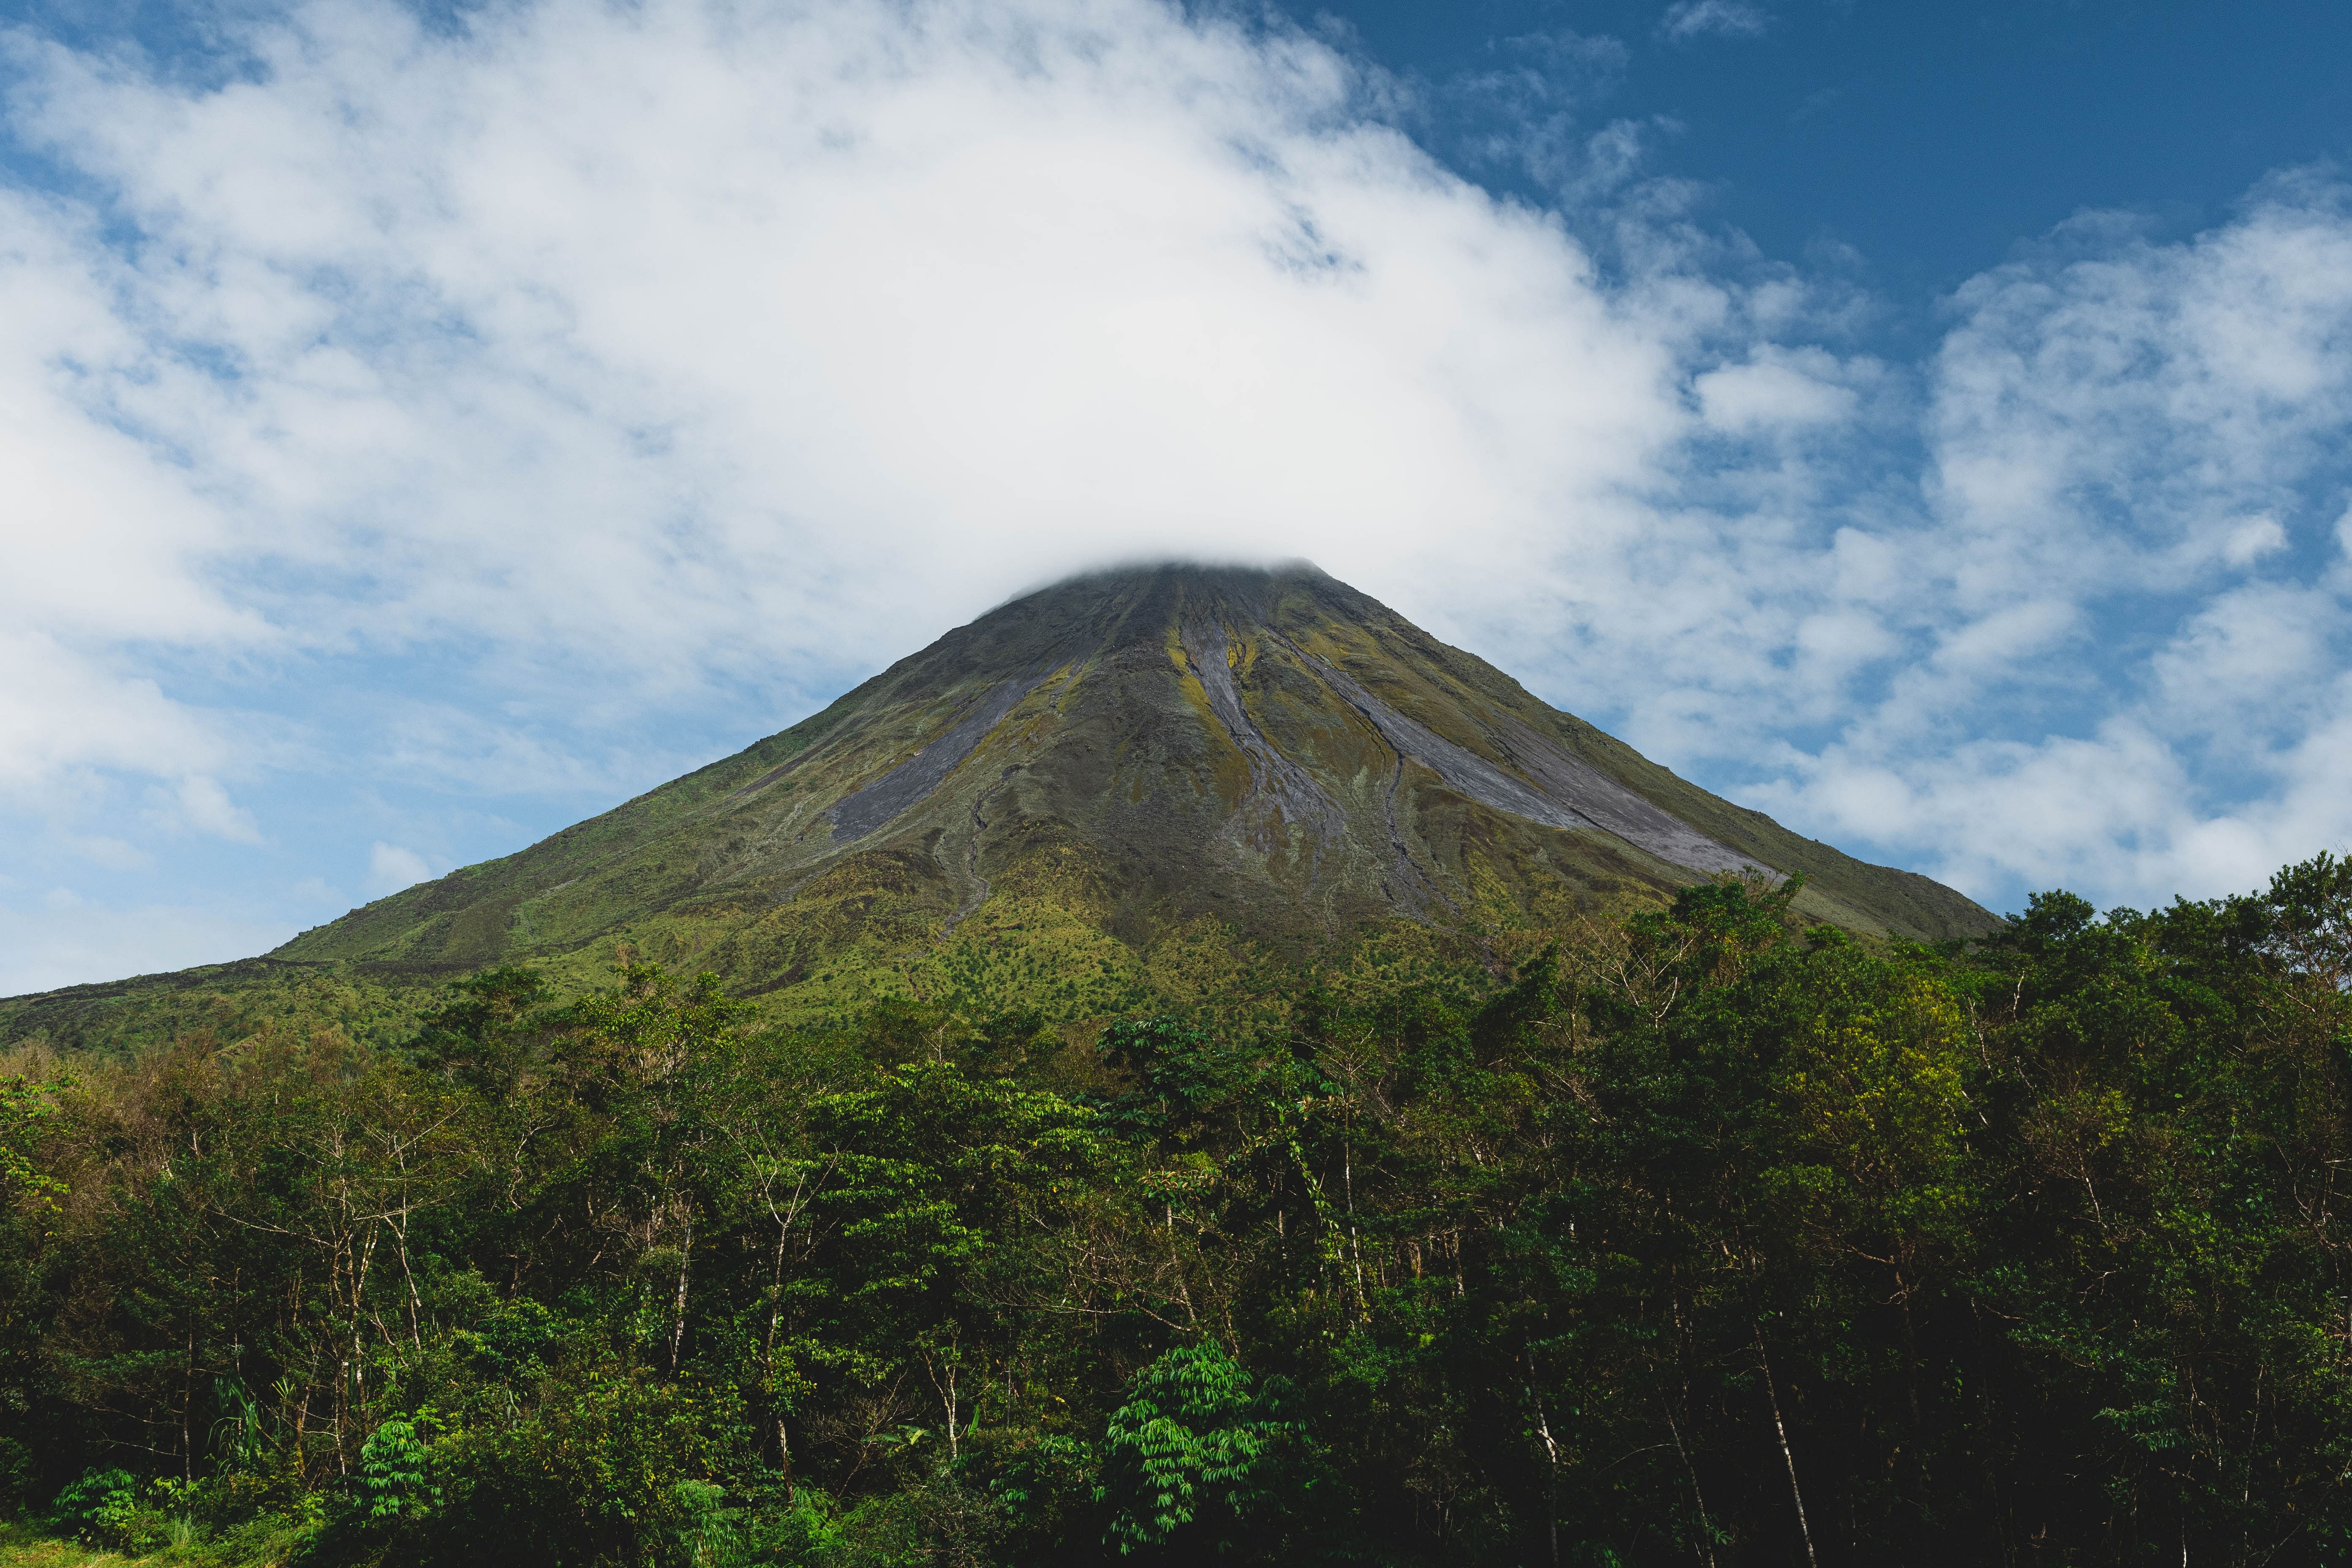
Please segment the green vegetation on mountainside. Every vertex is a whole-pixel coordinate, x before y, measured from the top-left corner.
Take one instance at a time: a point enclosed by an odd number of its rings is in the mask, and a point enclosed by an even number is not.
[[[1227,927],[1168,949],[1166,984],[1224,985],[1223,1021],[1139,1009],[1062,1023],[1002,1003],[1014,961],[935,994],[789,1025],[649,964],[572,998],[515,966],[455,982],[389,1047],[271,1026],[230,1042],[205,1027],[118,1060],[24,1048],[0,1066],[0,1501],[51,1537],[184,1563],[742,1565],[1270,1563],[2335,1563],[2352,1552],[2352,1237],[2331,1196],[2352,1150],[2352,867],[2321,856],[2252,896],[2137,913],[2053,893],[1979,946],[1866,942],[1794,920],[1795,889],[1725,877],[1680,889],[1670,908],[1517,923],[1479,955],[1439,952],[1430,926],[1397,921],[1315,985],[1276,959],[1236,979]],[[1517,894],[1473,877],[1470,903],[1510,915]],[[1056,909],[1109,888],[1066,867]]]
[[[609,944],[561,952],[535,968],[552,995],[580,996],[608,982],[614,963],[641,963],[675,973],[713,973],[762,1020],[782,1025],[838,1026],[885,1002],[1027,1010],[1057,1024],[1080,1024],[1138,1010],[1167,1011],[1221,1026],[1279,1025],[1303,987],[1318,984],[1347,994],[1476,965],[1497,970],[1526,957],[1581,907],[1565,889],[1546,889],[1533,910],[1522,910],[1493,878],[1477,878],[1483,895],[1465,921],[1442,927],[1396,920],[1366,926],[1320,952],[1307,968],[1209,915],[1160,930],[1140,952],[1111,933],[1117,901],[1075,847],[1059,847],[1019,861],[990,899],[940,939],[941,905],[891,884],[889,858],[854,858],[795,905],[795,925],[781,934],[772,925],[714,942],[709,923],[646,917],[619,925]],[[374,1048],[404,1041],[440,998],[449,975],[352,961],[295,962],[269,957],[0,1003],[0,1041],[121,1058],[200,1030],[226,1044],[262,1032],[300,1039],[323,1029]],[[833,941],[822,921],[844,904],[848,935]]]

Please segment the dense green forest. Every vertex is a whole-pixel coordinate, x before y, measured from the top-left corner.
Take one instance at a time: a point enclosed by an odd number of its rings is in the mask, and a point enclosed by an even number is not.
[[[2352,1557],[2352,1234],[2334,1206],[2352,1141],[2352,866],[2325,857],[2281,873],[2264,894],[2140,914],[2053,893],[1982,944],[1874,945],[1790,921],[1790,889],[1723,880],[1688,889],[1669,910],[1580,923],[1518,971],[1298,991],[1276,1026],[1203,1016],[1129,1016],[1082,1027],[892,1003],[827,1030],[760,1028],[717,987],[634,966],[587,999],[559,1003],[516,968],[468,979],[397,1049],[262,1032],[226,1044],[200,1031],[124,1061],[20,1052],[0,1097],[0,1481],[26,1527],[138,1551],[234,1562],[865,1564],[1152,1562],[1573,1564],[2327,1563]]]

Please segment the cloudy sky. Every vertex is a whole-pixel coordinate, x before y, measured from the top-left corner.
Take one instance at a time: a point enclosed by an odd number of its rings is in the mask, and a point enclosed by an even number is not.
[[[0,994],[247,954],[414,880],[507,851],[771,731],[1006,595],[1089,563],[1148,554],[1306,555],[1704,784],[1855,852],[1936,874],[2000,910],[2047,886],[2136,904],[2256,887],[2277,864],[2352,841],[2352,16],[2315,4],[1876,6],[1801,0],[1174,7],[1156,0],[498,0],[483,5],[66,2],[11,13],[0,68]]]

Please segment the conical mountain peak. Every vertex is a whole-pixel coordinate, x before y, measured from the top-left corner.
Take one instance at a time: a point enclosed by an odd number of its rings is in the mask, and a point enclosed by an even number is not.
[[[1497,932],[1538,930],[1589,910],[1664,900],[1676,887],[1717,874],[1806,878],[1799,912],[1858,931],[1933,939],[1981,932],[1998,922],[1961,895],[1917,875],[1858,862],[1700,790],[1317,568],[1160,563],[1088,573],[1022,595],[950,632],[793,728],[520,852],[382,900],[285,945],[268,961],[412,987],[496,963],[530,963],[561,983],[591,984],[619,953],[719,974],[734,989],[789,1011],[847,1009],[885,994],[982,994],[1077,1016],[1191,996],[1257,967],[1494,951]]]

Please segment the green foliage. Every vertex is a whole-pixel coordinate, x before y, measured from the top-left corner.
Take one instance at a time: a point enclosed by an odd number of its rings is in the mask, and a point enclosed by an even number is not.
[[[26,1170],[0,1217],[0,1435],[57,1531],[119,1547],[320,1563],[1076,1564],[1122,1560],[1492,1563],[1801,1561],[1800,1495],[1822,1562],[2330,1563],[2352,1552],[2352,1239],[2338,1215],[2336,1173],[2352,1166],[2352,870],[2324,856],[2248,898],[2104,914],[2058,893],[1974,950],[1878,944],[1799,924],[1796,889],[1722,881],[1649,915],[1564,927],[1500,983],[1481,968],[1414,967],[1294,991],[1254,1029],[1145,1009],[1082,1033],[1027,1012],[898,1000],[828,1029],[765,1028],[719,987],[633,964],[576,999],[510,968],[455,984],[395,1047],[272,1034],[226,1049],[207,1035],[22,1092],[7,1134]]]
[[[0,1076],[0,1204],[26,1205],[53,1210],[67,1189],[65,1184],[38,1167],[28,1150],[37,1142],[42,1121],[55,1113],[53,1092],[62,1085],[35,1085],[21,1075]]]
[[[415,1419],[394,1416],[381,1423],[361,1446],[356,1479],[367,1519],[372,1521],[420,1521],[441,1505],[440,1490],[431,1477],[432,1454],[427,1439],[436,1424],[429,1412],[422,1412]]]
[[[137,1512],[139,1479],[129,1471],[119,1467],[91,1468],[60,1491],[48,1510],[53,1528],[95,1545],[128,1545],[128,1533]]]
[[[1141,1370],[1108,1421],[1103,1477],[1095,1496],[1112,1506],[1108,1535],[1125,1552],[1194,1538],[1219,1552],[1231,1552],[1249,1516],[1268,1497],[1284,1447],[1297,1436],[1297,1428],[1279,1417],[1277,1398],[1253,1388],[1252,1380],[1219,1342],[1209,1340],[1171,1349]]]
[[[1163,1015],[1111,1021],[1099,1035],[1097,1048],[1103,1061],[1134,1086],[1109,1105],[1109,1124],[1131,1137],[1160,1138],[1193,1127],[1205,1111],[1228,1098],[1247,1074],[1246,1059],[1233,1048],[1179,1018]]]

